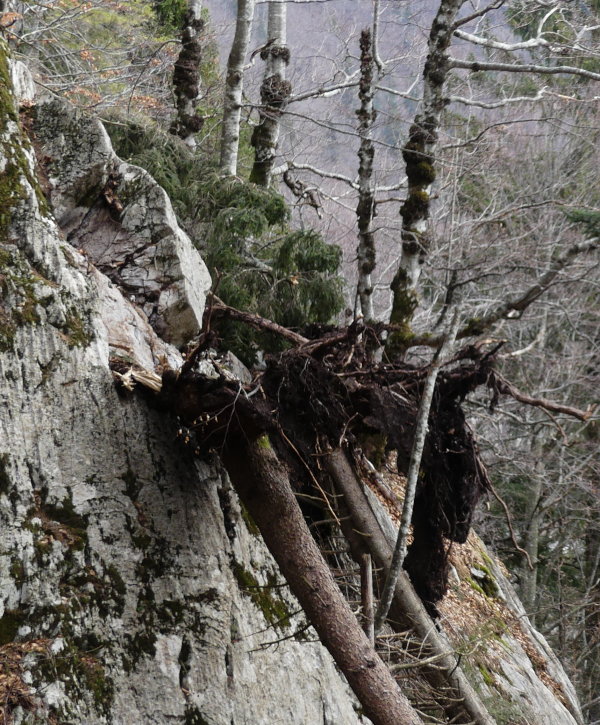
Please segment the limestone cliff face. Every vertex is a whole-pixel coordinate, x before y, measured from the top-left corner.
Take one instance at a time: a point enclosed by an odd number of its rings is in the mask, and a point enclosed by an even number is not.
[[[34,141],[48,162],[43,192],[36,174],[33,148],[22,130],[11,97],[3,90],[0,123],[2,193],[0,263],[0,645],[0,659],[11,678],[0,678],[0,703],[8,722],[132,723],[359,723],[353,700],[325,650],[303,631],[304,621],[260,539],[245,524],[237,500],[219,466],[197,461],[176,437],[176,425],[135,397],[119,397],[108,365],[110,355],[133,358],[149,367],[178,359],[178,352],[161,340],[132,303],[89,260],[64,239],[74,231],[98,246],[100,220],[106,217],[105,239],[136,239],[138,253],[116,268],[123,279],[143,255],[154,255],[144,292],[128,290],[140,307],[153,304],[148,316],[178,333],[202,314],[200,295],[209,282],[201,260],[177,224],[163,192],[145,173],[116,161],[102,127],[75,114],[57,101],[23,109],[26,125],[37,130]],[[107,176],[117,168],[113,199],[108,198]],[[21,67],[15,75],[23,92],[27,92],[26,75]],[[111,205],[118,196],[125,209],[111,217]],[[61,230],[47,203],[49,196],[64,226]],[[0,71],[6,83],[8,71],[3,48]],[[168,257],[168,267],[151,276]],[[124,194],[133,185],[139,193]]]
[[[102,125],[77,113],[62,101],[35,99],[30,76],[21,64],[8,65],[0,44],[0,643],[0,711],[14,723],[187,723],[196,725],[291,724],[353,725],[367,722],[328,654],[314,637],[252,524],[248,522],[218,461],[200,462],[177,435],[177,423],[153,409],[150,397],[118,393],[109,360],[152,371],[182,364],[177,347],[198,329],[209,279],[202,260],[176,222],[169,200],[147,173],[116,158]],[[526,619],[501,571],[475,553],[476,544],[455,560],[456,584],[443,612],[453,647],[478,654],[470,674],[499,723],[579,723],[577,701],[559,663],[533,631],[518,624]],[[472,592],[477,575],[494,579],[494,592]],[[11,76],[21,102],[20,116],[10,88]]]

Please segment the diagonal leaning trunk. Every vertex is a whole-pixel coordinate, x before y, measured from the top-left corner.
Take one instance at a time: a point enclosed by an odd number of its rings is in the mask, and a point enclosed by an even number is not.
[[[436,628],[416,593],[406,573],[402,571],[397,581],[394,596],[395,618],[401,621],[401,626],[409,626],[415,631],[432,654],[438,656],[437,667],[428,672],[427,676],[434,687],[442,689],[450,687],[454,695],[453,712],[449,713],[454,722],[464,722],[464,710],[468,715],[468,720],[478,725],[497,725],[491,716],[459,666],[460,659],[450,652],[450,645]],[[378,565],[387,573],[392,559],[393,543],[388,540],[369,504],[344,451],[337,449],[324,456],[323,463],[333,482],[337,491],[342,494],[351,518],[353,530],[361,533],[364,543]]]
[[[271,448],[268,437],[264,435],[251,442],[240,436],[234,445],[229,441],[224,452],[223,461],[238,493],[261,532],[263,538],[320,639],[332,655],[361,704],[365,713],[375,725],[416,725],[423,722],[400,690],[389,670],[373,648],[339,589],[310,532],[292,491],[286,471]]]
[[[290,55],[286,42],[286,0],[270,0],[268,8],[268,40],[260,54],[266,64],[264,80],[261,86],[261,108],[259,112],[259,122],[254,130],[251,141],[255,151],[255,158],[249,181],[265,187],[270,185],[279,137],[280,120],[291,92],[291,85],[285,77]]]
[[[228,61],[224,100],[220,161],[220,169],[223,174],[233,176],[237,174],[237,166],[243,85],[244,61],[247,54],[255,6],[255,0],[237,0],[237,14],[235,34]]]

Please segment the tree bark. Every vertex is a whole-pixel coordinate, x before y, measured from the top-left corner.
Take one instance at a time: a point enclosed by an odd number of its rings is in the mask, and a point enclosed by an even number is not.
[[[387,337],[386,351],[391,354],[404,352],[412,318],[418,301],[417,290],[421,269],[426,257],[429,245],[428,221],[430,208],[430,191],[436,175],[434,160],[442,114],[445,107],[444,88],[449,68],[449,63],[447,51],[453,35],[453,24],[464,0],[442,0],[432,24],[428,45],[428,54],[424,69],[424,82],[422,106],[409,131],[409,138],[403,149],[403,153],[408,181],[408,195],[401,208],[402,224],[402,248],[399,268],[392,282],[393,301],[390,322],[399,327]]]
[[[360,311],[365,320],[374,320],[372,275],[376,261],[374,232],[372,226],[375,209],[375,195],[372,182],[373,164],[375,150],[372,139],[372,128],[376,115],[373,105],[374,88],[373,79],[374,60],[373,60],[371,31],[367,29],[361,32],[360,44],[361,54],[361,73],[359,85],[360,108],[357,112],[359,123],[358,132],[360,137],[359,158],[359,197],[356,211],[359,242],[357,250],[358,264],[358,279],[357,292]]]
[[[254,130],[251,141],[255,151],[255,158],[250,177],[250,181],[265,187],[270,185],[278,142],[281,116],[291,93],[291,85],[285,78],[286,70],[290,55],[286,42],[286,0],[270,0],[268,8],[268,39],[260,54],[266,63],[264,79],[261,88],[261,108],[259,112],[259,122]]]
[[[375,620],[375,631],[378,632],[386,620],[397,584],[399,575],[402,570],[407,551],[407,541],[413,514],[414,504],[423,451],[428,431],[428,421],[437,378],[447,352],[451,349],[455,341],[460,319],[459,312],[455,310],[449,329],[442,345],[438,350],[431,365],[423,390],[418,410],[413,444],[410,459],[400,525],[396,543]]]
[[[491,717],[459,666],[459,659],[453,654],[449,654],[450,644],[438,631],[415,592],[406,572],[400,571],[393,598],[394,616],[400,626],[409,626],[415,631],[432,654],[439,657],[436,661],[436,668],[427,671],[426,675],[433,686],[440,689],[450,686],[458,699],[451,717],[460,717],[460,709],[464,708],[471,720],[478,725],[496,725],[495,720]],[[389,569],[392,557],[392,544],[385,536],[364,494],[362,487],[342,450],[338,449],[326,455],[323,462],[337,489],[343,496],[353,522],[353,528],[362,535],[363,540],[376,562],[386,573]]]
[[[221,172],[226,175],[236,175],[239,143],[239,135],[242,101],[244,62],[248,49],[249,41],[255,6],[255,0],[238,0],[237,7],[236,29],[228,61],[224,100],[220,162]]]
[[[371,645],[334,580],[305,522],[290,485],[287,473],[271,448],[267,436],[263,436],[251,442],[240,437],[234,445],[230,442],[224,452],[223,460],[235,487],[262,534],[264,540],[323,643],[332,655],[360,702],[366,714],[375,725],[416,725],[422,722],[398,687],[389,670]]]
[[[171,127],[171,132],[180,137],[192,149],[196,147],[195,135],[200,129],[203,123],[203,118],[196,113],[196,104],[200,95],[200,73],[199,69],[202,55],[201,51],[200,34],[203,27],[203,21],[201,17],[201,0],[189,0],[187,12],[184,19],[182,30],[182,47],[174,68],[173,84],[176,97],[177,115]]]
[[[366,553],[362,555],[361,564],[361,603],[364,620],[363,628],[371,644],[375,645],[374,616],[373,591],[372,560],[370,554]]]
[[[600,527],[597,522],[593,521],[588,524],[585,537],[585,571],[588,591],[584,622],[585,630],[584,634],[587,647],[587,655],[583,661],[583,678],[589,703],[586,708],[588,721],[592,723],[600,721],[600,694],[598,690],[598,682],[600,678]]]
[[[521,586],[520,591],[522,602],[534,627],[536,623],[536,606],[538,571],[539,536],[543,515],[541,504],[543,489],[543,473],[540,463],[543,452],[541,442],[537,436],[533,442],[531,452],[531,459],[534,463],[533,468],[533,482],[528,492],[525,515],[526,519],[526,526],[523,541],[524,554],[522,558],[521,569]],[[531,562],[533,569],[529,566]]]

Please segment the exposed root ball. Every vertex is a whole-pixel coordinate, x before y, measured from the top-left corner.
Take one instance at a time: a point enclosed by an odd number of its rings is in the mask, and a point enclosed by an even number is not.
[[[286,460],[298,488],[310,485],[324,475],[319,464],[319,452],[328,447],[337,448],[344,443],[374,445],[378,455],[385,450],[397,450],[398,468],[403,473],[407,472],[419,402],[427,370],[404,364],[370,364],[367,350],[378,332],[350,327],[343,336],[334,331],[269,360],[261,381],[261,395],[246,396],[238,385],[221,381],[202,382],[198,375],[190,371],[177,380],[164,380],[163,392],[184,423],[197,430],[209,446],[219,447],[243,437],[251,438],[265,431],[273,432],[272,442],[281,458]],[[405,564],[417,592],[432,615],[437,615],[436,606],[447,590],[448,550],[452,542],[466,542],[476,505],[489,483],[461,405],[464,397],[477,386],[490,382],[490,358],[462,362],[451,371],[440,374],[434,396],[413,514],[413,538]]]

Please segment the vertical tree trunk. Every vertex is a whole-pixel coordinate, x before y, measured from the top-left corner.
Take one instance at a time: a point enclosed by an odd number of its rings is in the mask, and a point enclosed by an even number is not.
[[[190,148],[196,148],[195,135],[201,128],[204,119],[196,113],[196,106],[200,93],[200,75],[201,49],[200,34],[203,27],[203,22],[201,18],[201,0],[189,0],[188,7],[184,20],[182,30],[182,47],[174,68],[173,84],[176,97],[177,115],[171,127],[171,132],[183,139]]]
[[[358,262],[358,281],[357,292],[360,310],[366,321],[374,318],[373,299],[373,291],[371,275],[375,267],[376,257],[374,234],[372,224],[375,211],[375,196],[372,182],[374,151],[372,136],[372,126],[377,115],[373,107],[373,68],[372,39],[370,30],[366,29],[361,32],[360,42],[361,56],[361,73],[359,85],[360,108],[357,112],[359,123],[358,131],[360,136],[359,161],[359,197],[356,213],[357,217],[359,242],[357,250]]]
[[[399,268],[392,282],[393,302],[390,321],[399,327],[389,335],[386,347],[388,354],[402,353],[411,331],[410,325],[417,302],[417,286],[421,269],[426,257],[429,244],[428,225],[431,187],[435,179],[434,153],[436,149],[442,112],[445,107],[444,87],[449,69],[447,51],[453,35],[453,24],[459,11],[465,0],[442,0],[431,28],[428,45],[428,54],[424,69],[424,81],[422,106],[409,131],[409,138],[403,149],[403,153],[408,181],[408,193],[400,212],[402,219],[402,250]]]
[[[243,73],[244,61],[248,50],[255,5],[255,0],[238,0],[237,7],[236,29],[228,61],[224,100],[221,146],[220,165],[221,172],[226,175],[236,175],[239,141],[239,135],[243,86]]]
[[[255,150],[255,159],[249,180],[264,187],[270,185],[279,135],[280,119],[291,92],[291,85],[285,78],[286,70],[290,55],[286,42],[286,0],[270,0],[268,8],[268,40],[261,52],[261,57],[266,63],[264,79],[261,88],[261,108],[259,114],[259,122],[253,133],[251,143]]]
[[[375,619],[375,632],[378,633],[387,618],[397,585],[400,572],[402,571],[407,551],[409,532],[413,515],[414,504],[423,451],[428,431],[428,422],[437,378],[442,365],[446,362],[445,358],[448,351],[452,349],[455,341],[460,320],[458,308],[454,315],[441,347],[437,352],[431,365],[423,390],[417,415],[414,438],[411,453],[400,525],[396,543]]]
[[[224,453],[224,462],[238,493],[260,530],[264,540],[297,598],[323,643],[331,653],[363,707],[365,713],[375,725],[416,725],[422,722],[398,687],[389,670],[373,648],[339,589],[308,528],[292,491],[287,474],[270,446],[266,435],[255,441],[239,440],[234,446],[230,441]]]
[[[590,522],[586,532],[586,576],[588,592],[585,613],[585,635],[587,654],[583,661],[583,678],[585,685],[587,699],[590,704],[587,708],[587,718],[590,723],[600,722],[600,690],[598,686],[600,679],[600,526],[595,522]]]
[[[543,516],[541,504],[543,489],[543,480],[540,462],[543,451],[540,440],[536,438],[531,447],[531,460],[535,462],[533,468],[533,484],[530,488],[526,504],[526,526],[524,535],[523,546],[529,558],[523,556],[521,568],[521,599],[530,620],[535,627],[536,617],[536,598],[537,594],[539,539],[540,527]],[[533,571],[530,567],[529,561],[534,566]]]
[[[366,553],[362,555],[361,564],[361,603],[364,620],[363,628],[371,644],[375,646],[374,615],[372,560],[370,554]]]

